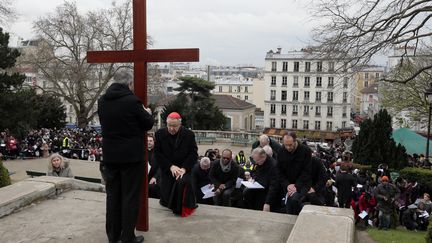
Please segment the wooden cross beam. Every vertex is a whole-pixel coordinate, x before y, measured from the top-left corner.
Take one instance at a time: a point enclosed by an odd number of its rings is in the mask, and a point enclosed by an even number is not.
[[[146,0],[133,0],[133,50],[113,51],[91,51],[87,52],[87,63],[115,63],[134,62],[134,80],[135,94],[142,100],[143,104],[147,105],[147,62],[188,62],[199,61],[199,49],[163,49],[147,50],[147,43],[146,18]],[[141,193],[141,202],[140,211],[136,228],[141,231],[148,231],[149,227],[148,208],[148,195],[147,162],[145,168],[145,175],[143,182]],[[145,158],[148,159],[147,148]],[[145,134],[145,140],[147,141],[147,134]]]

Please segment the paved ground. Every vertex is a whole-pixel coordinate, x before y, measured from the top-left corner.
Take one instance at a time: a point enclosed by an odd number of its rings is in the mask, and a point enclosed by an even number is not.
[[[3,162],[6,168],[11,172],[15,172],[11,177],[13,183],[24,179],[28,178],[25,171],[30,170],[42,172],[46,172],[48,167],[48,159],[44,158],[34,159],[23,160],[19,159],[15,160],[8,160]],[[99,171],[99,163],[95,162],[80,160],[70,160],[71,167],[74,175],[88,177],[101,178]],[[233,146],[229,143],[216,143],[212,145],[208,144],[199,145],[199,155],[204,155],[206,150],[211,149],[219,148],[221,151],[226,148],[230,148],[236,155],[240,150],[244,150],[247,157],[250,153],[251,149],[250,147]]]
[[[286,241],[296,220],[295,216],[232,208],[200,205],[195,214],[187,218],[177,217],[170,211],[160,206],[156,200],[150,199],[150,228],[149,232],[136,232],[144,235],[147,242],[203,243],[221,242],[225,243],[234,242],[256,242],[281,243]],[[104,229],[105,219],[105,194],[101,193],[84,191],[69,191],[55,198],[33,204],[13,214],[0,219],[0,234],[2,243],[45,242],[49,243],[66,242],[81,242],[85,243],[98,242],[107,242]]]

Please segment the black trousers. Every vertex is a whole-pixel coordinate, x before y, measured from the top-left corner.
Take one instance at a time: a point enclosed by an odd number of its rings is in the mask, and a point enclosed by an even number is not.
[[[192,189],[192,179],[190,173],[183,174],[183,177],[177,180],[170,174],[165,173],[161,173],[160,190],[160,204],[171,209],[174,214],[181,215],[183,207],[192,208],[197,208],[193,187]]]
[[[286,212],[287,214],[298,215],[300,212],[302,208],[302,200],[303,200],[305,195],[299,192],[295,192],[292,196],[288,196],[287,198],[286,205]]]
[[[106,180],[106,192],[107,196],[106,207],[106,231],[109,241],[118,241],[120,238],[122,242],[132,242],[135,238],[135,232],[134,232],[139,212],[140,198],[140,193],[145,170],[145,163],[130,163],[128,164],[105,164],[104,173]]]
[[[245,208],[249,209],[260,210],[261,210],[262,212],[265,201],[267,193],[267,190],[263,189],[250,189],[245,187],[242,192],[243,196],[244,204]]]

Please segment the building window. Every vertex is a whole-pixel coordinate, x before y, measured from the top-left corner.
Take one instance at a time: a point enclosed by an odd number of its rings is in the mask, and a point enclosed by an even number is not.
[[[219,92],[222,93],[222,89],[223,91],[222,87],[223,86],[219,86]]]
[[[369,78],[369,73],[365,72],[365,80],[368,80]]]
[[[277,63],[276,62],[272,62],[272,67],[271,71],[274,72],[278,71],[277,70]]]
[[[275,90],[271,90],[271,95],[270,100],[276,100],[276,91]]]
[[[332,117],[333,115],[333,107],[332,106],[328,106],[327,109],[327,117]]]
[[[237,88],[237,92],[241,92],[241,86],[238,86]]]
[[[317,72],[322,72],[322,62],[317,62]]]
[[[322,77],[316,77],[316,87],[322,87]]]
[[[293,111],[292,115],[298,115],[298,105],[293,105]]]
[[[344,77],[343,86],[343,88],[348,88],[348,77]]]
[[[343,121],[342,124],[342,128],[345,128],[346,126],[346,121]]]
[[[321,130],[321,122],[319,121],[315,121],[315,130]]]
[[[310,62],[305,62],[305,72],[310,72]]]
[[[298,123],[297,125],[297,120],[292,120],[292,127],[293,129],[297,129],[298,125],[297,127]]]
[[[289,71],[288,70],[288,62],[283,62],[283,67],[282,71],[285,72]]]
[[[303,123],[303,129],[308,130],[309,128],[309,121],[308,120],[304,120]]]
[[[274,128],[275,126],[275,120],[276,119],[272,118],[270,120],[270,127]]]
[[[232,86],[230,84],[229,89],[229,93],[233,92],[232,91]]]
[[[287,91],[281,91],[281,99],[282,101],[286,101],[287,99]]]
[[[294,76],[293,79],[293,87],[298,87],[298,76]]]
[[[342,117],[345,118],[347,117],[347,107],[345,106],[344,105],[342,113]]]
[[[328,62],[328,68],[329,72],[335,71],[334,70],[334,62]]]
[[[245,91],[243,92],[248,93],[248,88],[249,87],[245,86]]]
[[[270,107],[270,114],[275,114],[276,109],[276,105],[275,104],[271,104]]]
[[[286,114],[287,112],[287,105],[281,105],[281,114]]]
[[[328,92],[327,98],[327,102],[333,102],[333,92]]]
[[[286,119],[281,119],[281,126],[280,127],[282,128],[286,128]]]
[[[348,70],[348,64],[346,61],[343,66],[343,72],[347,72]]]
[[[328,77],[328,88],[333,88],[334,84],[334,77]]]
[[[304,106],[304,111],[303,115],[305,116],[309,116],[309,106],[307,105]]]
[[[299,62],[294,62],[294,72],[299,72]]]
[[[287,76],[283,76],[282,79],[282,86],[287,86]]]
[[[173,92],[173,87],[167,87],[167,92],[169,93]]]
[[[309,101],[310,96],[310,92],[309,91],[305,91],[304,94],[304,99],[305,101]]]
[[[365,81],[364,83],[364,87],[368,87],[368,81]]]
[[[346,103],[347,101],[347,92],[343,92],[343,102]]]
[[[298,91],[293,91],[293,101],[298,101]]]
[[[248,96],[246,94],[245,99],[246,100],[248,100]]]
[[[332,131],[332,122],[327,122],[326,126],[326,130],[331,131]]]
[[[316,102],[321,102],[321,92],[316,92]]]
[[[380,73],[375,73],[375,78],[378,79],[379,79],[380,75]]]
[[[276,86],[276,76],[271,76],[271,86]]]
[[[304,87],[307,87],[305,88],[310,87],[310,77],[305,77],[304,80]]]
[[[319,117],[320,115],[321,117],[321,106],[316,106],[315,109],[315,116]]]

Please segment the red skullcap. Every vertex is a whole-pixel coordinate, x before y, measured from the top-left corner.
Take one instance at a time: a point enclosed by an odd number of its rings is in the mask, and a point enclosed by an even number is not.
[[[175,112],[171,112],[168,116],[168,118],[177,119],[181,119],[181,117],[179,113]]]

